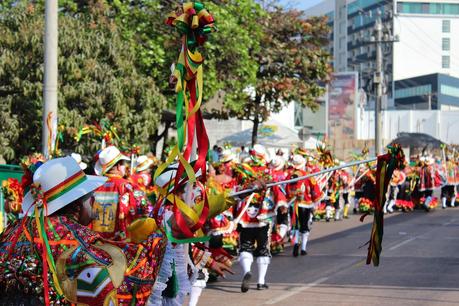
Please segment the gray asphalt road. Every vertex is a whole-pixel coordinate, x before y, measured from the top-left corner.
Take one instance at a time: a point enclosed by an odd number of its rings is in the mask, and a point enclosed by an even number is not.
[[[368,217],[364,224],[360,223],[355,215],[349,220],[329,223],[319,222],[314,225],[307,256],[292,258],[290,248],[282,255],[274,257],[269,268],[267,279],[271,289],[264,291],[256,291],[256,263],[253,267],[255,279],[251,289],[245,294],[240,292],[241,271],[237,263],[234,268],[236,275],[229,277],[225,280],[210,284],[203,292],[199,305],[369,305],[459,305],[459,215],[459,208],[449,208],[445,210],[438,209],[429,213],[418,211],[412,213],[392,215],[385,219],[385,230],[380,267],[367,266],[365,262],[366,256],[366,247],[358,248],[369,240],[372,216]]]

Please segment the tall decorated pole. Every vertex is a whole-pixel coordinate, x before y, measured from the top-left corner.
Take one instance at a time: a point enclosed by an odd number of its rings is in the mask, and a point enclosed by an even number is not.
[[[172,191],[164,191],[163,197],[167,197],[174,205],[173,211],[176,222],[182,233],[187,238],[192,238],[198,235],[208,215],[209,207],[206,198],[198,209],[192,209],[176,195],[186,184],[190,185],[196,182],[196,173],[201,172],[205,181],[206,165],[206,159],[209,147],[209,142],[200,108],[203,95],[203,66],[204,58],[198,49],[204,45],[209,35],[216,30],[213,17],[200,2],[188,2],[183,4],[179,11],[172,12],[168,16],[166,24],[175,28],[181,36],[180,52],[176,63],[172,65],[172,73],[169,84],[174,88],[177,95],[176,102],[177,145],[173,148],[166,162],[158,168],[155,174],[155,178],[160,174],[173,162],[177,159],[179,161]]]

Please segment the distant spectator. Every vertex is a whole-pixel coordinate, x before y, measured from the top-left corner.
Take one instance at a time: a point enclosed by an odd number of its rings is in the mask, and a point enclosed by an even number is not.
[[[218,162],[219,158],[218,147],[217,145],[214,145],[212,150],[211,151],[211,162],[213,163]]]

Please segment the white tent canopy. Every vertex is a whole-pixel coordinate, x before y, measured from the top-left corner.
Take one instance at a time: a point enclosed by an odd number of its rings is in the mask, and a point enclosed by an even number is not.
[[[301,145],[302,142],[298,135],[298,132],[287,127],[273,120],[268,121],[259,126],[257,143],[266,147],[287,148],[293,145]],[[228,143],[234,146],[250,146],[251,144],[252,129],[248,129],[234,133],[219,140],[217,144],[221,145]]]

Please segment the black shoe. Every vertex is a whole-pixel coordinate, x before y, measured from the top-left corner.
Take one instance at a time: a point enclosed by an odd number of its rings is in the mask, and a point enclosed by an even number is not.
[[[354,208],[353,211],[354,214],[357,214],[358,212],[356,208]]]
[[[293,248],[293,256],[296,257],[298,256],[299,252],[299,244],[295,244]]]
[[[308,254],[307,251],[303,250],[301,250],[301,255],[304,256]]]
[[[326,218],[326,222],[330,222],[330,219],[328,218]]]
[[[262,290],[269,289],[269,286],[266,284],[257,284],[257,290]]]
[[[247,272],[244,276],[242,281],[241,288],[241,292],[245,293],[246,292],[249,290],[251,275],[252,277],[251,272]]]

